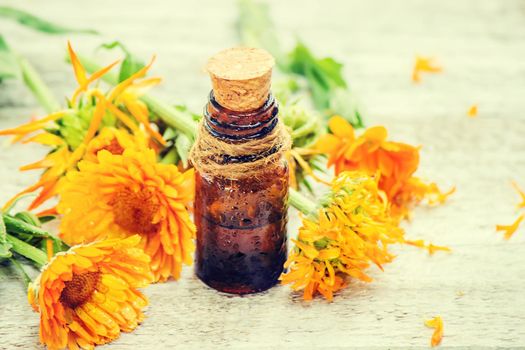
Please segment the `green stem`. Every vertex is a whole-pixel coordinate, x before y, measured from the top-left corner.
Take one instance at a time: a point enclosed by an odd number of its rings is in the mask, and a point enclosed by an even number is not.
[[[290,188],[289,193],[289,204],[291,205],[304,214],[307,215],[315,213],[317,207],[316,203],[313,202],[295,189]]]
[[[17,253],[33,261],[40,267],[44,266],[48,262],[47,255],[44,251],[40,250],[29,244],[24,242],[13,236],[7,233],[6,237],[8,242],[12,243],[12,250]]]
[[[182,132],[192,140],[194,140],[197,132],[197,122],[192,119],[172,106],[152,96],[145,94],[140,99],[147,104],[150,110],[160,118],[168,125]],[[103,67],[91,59],[83,56],[78,56],[81,63],[89,73],[93,73]],[[119,82],[116,74],[110,72],[101,77],[102,80],[111,85],[117,85]]]
[[[13,232],[27,234],[37,237],[54,238],[53,236],[46,231],[38,227],[25,222],[21,220],[10,216],[4,213],[3,218],[4,222],[7,228],[8,232]]]
[[[26,288],[28,287],[30,282],[32,281],[31,279],[26,272],[21,264],[14,258],[11,258],[9,259],[13,265],[20,273],[20,274],[22,277]]]
[[[24,81],[27,86],[39,102],[49,114],[58,111],[61,107],[60,105],[39,74],[29,62],[28,60],[22,57],[19,57],[18,60],[20,66]]]
[[[165,123],[174,128],[180,131],[190,138],[190,140],[194,141],[197,133],[197,122],[190,118],[185,114],[177,110],[177,109],[170,105],[161,101],[154,97],[147,95],[142,95],[141,100],[147,104],[149,108],[152,112],[160,117]]]

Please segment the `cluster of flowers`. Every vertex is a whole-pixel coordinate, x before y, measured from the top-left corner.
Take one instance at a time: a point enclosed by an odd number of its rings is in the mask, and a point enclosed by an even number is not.
[[[21,192],[6,204],[6,208],[12,205],[21,195],[39,190],[38,196],[31,204],[29,209],[35,209],[57,194],[60,202],[54,207],[43,211],[37,215],[61,214],[59,236],[65,244],[73,246],[68,250],[55,254],[43,268],[40,275],[30,286],[28,292],[29,301],[40,314],[40,340],[50,348],[87,348],[106,343],[118,337],[121,331],[132,331],[143,318],[141,310],[148,302],[137,289],[151,283],[179,277],[183,264],[191,264],[194,245],[195,228],[190,218],[188,206],[193,199],[193,170],[180,171],[174,164],[162,164],[157,161],[157,152],[165,143],[161,135],[150,125],[147,107],[138,99],[143,92],[160,81],[156,78],[143,78],[152,63],[138,71],[105,94],[98,88],[89,88],[91,84],[109,71],[116,63],[110,65],[88,77],[73,50],[69,47],[70,57],[79,86],[69,101],[69,108],[15,128],[1,131],[1,135],[13,135],[15,141],[40,143],[54,148],[41,161],[25,166],[21,170],[44,169],[39,182]]]
[[[288,272],[281,277],[283,283],[291,283],[294,290],[303,290],[304,299],[310,299],[318,292],[331,301],[334,293],[346,286],[345,280],[347,276],[369,283],[372,279],[364,272],[372,263],[382,269],[382,265],[391,261],[393,257],[388,250],[388,244],[401,243],[427,249],[430,255],[439,250],[450,251],[448,247],[427,244],[422,240],[408,240],[404,238],[404,231],[398,226],[401,219],[409,217],[411,207],[425,199],[430,205],[442,203],[454,192],[454,187],[444,194],[435,183],[426,183],[413,175],[419,166],[419,148],[407,144],[388,141],[386,128],[380,126],[367,129],[359,137],[355,136],[353,127],[343,118],[336,116],[330,119],[328,125],[331,132],[320,137],[316,146],[317,151],[328,155],[328,167],[334,165],[336,176],[331,184],[331,191],[327,200],[322,202],[314,211],[307,211],[294,248],[287,262]]]
[[[147,300],[137,289],[150,283],[179,278],[183,264],[191,265],[194,248],[195,228],[190,218],[189,207],[193,199],[193,169],[159,162],[159,155],[167,145],[147,106],[140,98],[151,87],[159,83],[159,78],[144,78],[154,60],[105,93],[93,85],[115,66],[116,62],[89,75],[69,45],[69,54],[79,86],[68,102],[68,108],[15,128],[0,131],[0,135],[13,135],[15,142],[35,142],[53,148],[43,159],[20,170],[42,169],[43,173],[38,182],[24,190],[7,203],[4,209],[10,207],[24,194],[40,191],[28,209],[36,209],[51,198],[58,197],[58,204],[37,214],[43,216],[59,214],[61,218],[59,234],[62,243],[73,247],[54,254],[51,245],[47,245],[48,258],[38,278],[29,286],[28,297],[33,308],[40,313],[40,340],[50,348],[89,348],[116,339],[122,331],[132,331],[142,319]],[[335,178],[331,181],[329,194],[318,204],[292,190],[290,203],[303,212],[303,224],[285,267],[289,269],[280,277],[282,282],[302,291],[305,300],[310,300],[318,293],[329,300],[347,285],[348,277],[368,282],[373,279],[364,271],[374,264],[380,269],[394,258],[388,248],[393,243],[405,243],[428,249],[430,253],[448,248],[405,239],[398,222],[408,216],[412,206],[426,199],[431,204],[444,202],[453,189],[443,194],[434,182],[428,184],[414,176],[419,162],[419,148],[387,140],[386,128],[380,127],[369,128],[356,138],[352,125],[340,117],[333,117],[328,121],[329,132],[312,142],[311,131],[317,129],[317,124],[299,120],[295,112],[291,127],[295,146],[288,155],[292,169],[292,182],[296,188],[306,175],[323,182],[313,171],[312,157],[322,154],[328,155],[328,167],[335,166]]]

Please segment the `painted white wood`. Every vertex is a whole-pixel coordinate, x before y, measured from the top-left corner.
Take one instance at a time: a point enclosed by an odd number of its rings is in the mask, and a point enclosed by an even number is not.
[[[368,124],[386,124],[393,139],[423,145],[419,174],[445,187],[457,185],[457,192],[445,207],[416,209],[413,221],[405,225],[408,237],[425,239],[453,248],[453,254],[439,253],[432,257],[411,247],[397,247],[398,258],[382,272],[372,271],[375,281],[368,285],[355,282],[331,304],[320,299],[305,304],[286,287],[277,287],[266,293],[245,297],[225,296],[207,288],[187,268],[181,281],[154,285],[145,290],[151,301],[145,322],[132,334],[125,334],[106,349],[233,348],[276,348],[427,347],[432,331],[424,327],[423,320],[441,314],[445,325],[444,347],[525,347],[525,227],[506,243],[495,229],[495,224],[514,221],[518,199],[509,182],[513,178],[525,186],[525,33],[525,6],[520,0],[363,1],[272,1],[272,14],[286,46],[298,35],[319,54],[333,55],[345,64],[345,74],[367,112]],[[186,102],[195,110],[201,110],[209,89],[208,79],[201,68],[212,53],[237,43],[232,24],[236,16],[235,1],[200,1],[192,2],[154,1],[12,1],[0,0],[0,4],[18,6],[67,25],[99,29],[103,36],[69,36],[77,51],[89,54],[100,42],[120,39],[142,57],[158,54],[153,73],[164,76],[165,82],[155,93],[174,102]],[[66,37],[46,37],[0,19],[0,31],[15,49],[34,63],[58,97],[70,93],[74,83],[69,66],[64,62]],[[0,349],[38,349],[38,317],[28,307],[21,281],[13,279],[13,273],[2,267],[0,271]],[[0,150],[0,203],[34,181],[37,174],[16,172],[19,166],[37,159],[45,150],[35,146],[16,146]],[[0,128],[10,127],[42,112],[20,83],[11,81],[0,86]],[[443,74],[424,77],[419,87],[409,81],[415,53],[436,56],[444,66]],[[466,115],[469,106],[479,103],[479,118],[469,119]],[[294,233],[300,223],[292,211],[290,234]]]

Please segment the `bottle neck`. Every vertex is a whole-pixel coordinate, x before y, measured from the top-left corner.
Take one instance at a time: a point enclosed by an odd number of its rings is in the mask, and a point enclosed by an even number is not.
[[[233,111],[222,106],[214,99],[213,90],[210,94],[209,99],[204,111],[205,125],[210,134],[218,138],[233,141],[239,141],[263,138],[274,129],[277,124],[278,106],[272,94],[269,94],[268,98],[262,106],[255,110],[243,112]]]

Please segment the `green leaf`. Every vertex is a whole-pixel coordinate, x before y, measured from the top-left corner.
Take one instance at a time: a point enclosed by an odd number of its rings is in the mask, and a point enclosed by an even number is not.
[[[11,251],[12,246],[7,240],[7,232],[5,224],[3,219],[3,215],[0,211],[0,260],[7,258],[10,258],[12,255]]]
[[[342,65],[331,58],[318,59],[314,57],[310,50],[302,43],[298,43],[294,50],[290,53],[290,65],[289,67],[292,72],[303,76],[308,80],[309,86],[315,106],[320,110],[324,110],[329,107],[330,94],[334,88],[346,88],[346,83],[342,75]]]
[[[36,237],[40,237],[51,238],[51,235],[46,231],[19,218],[18,218],[3,214],[3,221],[7,229],[11,233],[19,233],[28,234]]]
[[[24,212],[19,212],[14,215],[14,217],[27,223],[35,226],[39,227],[41,226],[41,222],[40,221],[36,215],[32,213],[27,211],[22,211]]]
[[[16,237],[6,233],[6,238],[8,242],[12,245],[12,250],[17,253],[31,260],[36,263],[38,267],[44,266],[47,262],[47,254],[43,251],[21,240]]]
[[[119,82],[121,82],[125,80],[141,69],[145,66],[144,62],[138,59],[135,56],[127,54],[121,65],[121,68],[119,74]]]
[[[2,36],[0,34],[0,80],[13,78],[17,79],[21,77],[21,71],[15,54],[12,52]]]
[[[317,61],[316,62],[319,68],[324,74],[330,78],[335,85],[346,88],[347,85],[342,75],[342,71],[343,65],[332,58],[328,57]]]
[[[23,25],[32,29],[46,33],[51,34],[81,33],[86,34],[98,34],[98,32],[94,30],[90,29],[80,29],[67,27],[59,25],[33,15],[25,11],[10,7],[6,6],[0,6],[0,17],[2,17],[14,20]]]
[[[33,216],[34,214],[27,212],[21,212],[12,216],[3,214],[2,218],[5,223],[8,233],[8,235],[24,242],[25,243],[35,247],[41,246],[45,248],[45,239],[51,239],[54,247],[53,251],[58,252],[67,250],[69,247],[59,238],[44,230],[37,225],[45,221],[45,217],[39,219]],[[10,242],[8,237],[8,242],[12,243],[12,239]]]
[[[314,105],[328,117],[335,115],[340,115],[349,121],[355,127],[363,127],[363,121],[353,94],[349,90],[346,82],[342,74],[342,69],[343,65],[331,58],[317,59],[304,44],[298,43],[296,47],[290,55],[290,70],[295,73],[304,76],[308,82]]]
[[[336,86],[345,87],[347,86],[342,74],[342,64],[329,57],[321,59],[316,58],[311,52],[309,48],[304,45],[303,43],[299,42],[290,54],[290,68],[292,72],[302,75],[306,75],[309,70],[315,77],[317,79],[328,87],[332,85]]]
[[[119,77],[119,82],[122,82],[141,69],[145,66],[144,62],[136,56],[131,53],[120,41],[112,41],[114,42],[105,43],[99,46],[102,48],[110,50],[118,48],[125,54],[125,58],[122,63],[120,68]]]
[[[326,110],[328,106],[330,94],[330,86],[328,82],[321,76],[310,66],[305,69],[305,76],[309,82],[309,86],[312,96],[313,101],[316,108],[322,111]]]

